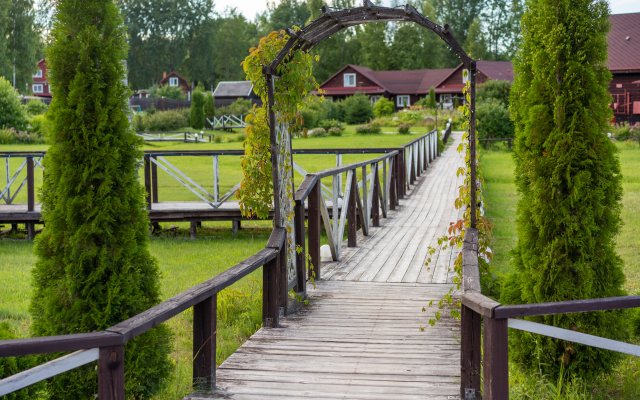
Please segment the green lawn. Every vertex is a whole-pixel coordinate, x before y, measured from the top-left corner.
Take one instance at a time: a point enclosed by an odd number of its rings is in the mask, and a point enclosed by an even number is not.
[[[510,252],[516,242],[516,228],[515,224],[516,204],[518,197],[513,179],[514,162],[510,152],[497,150],[489,151],[484,150],[481,155],[481,166],[485,181],[484,189],[486,214],[494,224],[491,247],[495,256],[490,267],[497,276],[502,276],[510,271]],[[535,376],[526,376],[515,367],[510,368],[512,398],[521,399],[635,399],[640,399],[640,358],[628,356],[616,369],[613,373],[595,382],[581,383],[565,386],[565,391],[558,397],[555,393],[563,385],[552,378],[550,382]],[[617,143],[623,176],[623,201],[622,218],[623,224],[617,239],[617,249],[624,262],[624,269],[627,279],[625,285],[630,294],[640,294],[640,261],[637,256],[640,236],[640,151],[637,144],[625,143]]]

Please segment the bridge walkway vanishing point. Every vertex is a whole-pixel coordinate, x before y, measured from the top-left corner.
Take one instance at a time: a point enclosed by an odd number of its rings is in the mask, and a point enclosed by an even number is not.
[[[425,265],[428,245],[437,245],[437,239],[459,215],[453,204],[462,179],[455,175],[463,160],[456,150],[462,134],[454,132],[452,143],[416,183],[411,192],[396,211],[391,211],[379,228],[371,228],[369,237],[358,237],[358,247],[346,249],[341,261],[322,264],[322,280],[317,281],[317,288],[309,288],[309,304],[296,313],[282,319],[279,328],[262,328],[222,364],[216,371],[217,390],[214,398],[237,399],[382,399],[386,400],[419,399],[456,399],[460,392],[460,326],[458,321],[444,318],[433,328],[427,323],[437,310],[436,306],[428,308],[429,300],[439,300],[451,288],[452,268],[455,251],[447,250],[434,254],[430,270]],[[191,395],[192,400],[212,397]]]

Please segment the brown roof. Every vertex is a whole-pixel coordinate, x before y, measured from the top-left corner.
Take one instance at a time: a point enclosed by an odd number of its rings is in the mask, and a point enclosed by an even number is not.
[[[374,71],[366,67],[348,64],[350,65],[346,65],[324,82],[321,86],[327,95],[336,94],[347,94],[355,92],[374,94],[388,92],[392,94],[427,94],[430,88],[438,86],[454,69],[431,69],[409,70],[381,71]],[[323,86],[350,66],[354,70],[367,78],[379,87],[359,87],[337,88],[323,88]]]
[[[611,29],[608,36],[608,68],[612,71],[640,71],[640,13],[631,13],[629,14],[619,14],[610,16]]]
[[[476,66],[477,64],[477,70],[483,73],[488,78],[492,80],[502,80],[513,81],[514,76],[513,69],[513,65],[511,61],[488,61],[478,60]]]

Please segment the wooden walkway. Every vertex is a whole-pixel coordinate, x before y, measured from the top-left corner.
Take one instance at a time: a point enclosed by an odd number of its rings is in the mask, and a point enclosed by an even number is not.
[[[341,262],[323,264],[322,280],[309,293],[310,304],[297,313],[281,320],[281,327],[261,329],[217,369],[217,389],[214,398],[235,399],[398,399],[458,399],[460,391],[460,348],[459,321],[443,320],[434,327],[428,327],[428,321],[437,309],[427,307],[429,301],[441,298],[451,287],[451,264],[455,254],[450,250],[434,255],[436,268],[428,269],[424,266],[428,246],[435,243],[458,214],[452,205],[461,179],[456,177],[456,170],[463,162],[456,150],[461,134],[453,134],[453,143],[418,181],[410,194],[379,228],[372,228],[369,237],[359,237],[358,247],[345,250]],[[192,395],[193,400],[212,397]]]

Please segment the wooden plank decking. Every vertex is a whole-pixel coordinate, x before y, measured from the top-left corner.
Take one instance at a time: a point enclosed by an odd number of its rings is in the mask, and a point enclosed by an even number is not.
[[[436,268],[427,269],[424,265],[428,245],[433,244],[458,215],[452,204],[461,180],[455,176],[457,168],[463,161],[455,150],[461,135],[453,134],[453,143],[418,181],[410,194],[379,228],[372,228],[369,237],[359,237],[358,247],[345,250],[342,261],[323,265],[323,275],[316,288],[309,290],[310,304],[297,313],[281,320],[281,327],[261,329],[218,368],[216,398],[233,399],[408,399],[457,399],[460,391],[460,337],[458,320],[443,320],[434,327],[428,327],[428,320],[437,309],[427,307],[429,301],[438,299],[450,289],[450,266],[455,254],[450,249],[434,256]],[[192,395],[193,400],[212,397]]]

